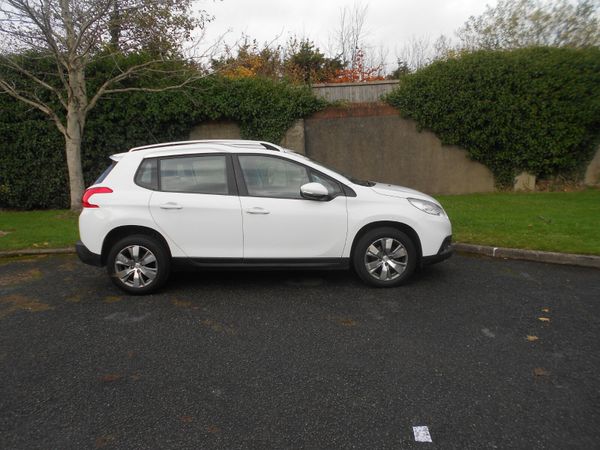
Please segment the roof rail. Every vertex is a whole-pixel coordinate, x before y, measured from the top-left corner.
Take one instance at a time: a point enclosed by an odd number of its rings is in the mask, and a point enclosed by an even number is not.
[[[197,144],[216,144],[225,145],[242,148],[257,147],[261,147],[265,149],[277,151],[284,151],[281,147],[271,143],[263,141],[245,140],[221,140],[218,139],[214,140],[199,140],[181,141],[162,143],[136,147],[130,149],[129,152],[151,149]]]

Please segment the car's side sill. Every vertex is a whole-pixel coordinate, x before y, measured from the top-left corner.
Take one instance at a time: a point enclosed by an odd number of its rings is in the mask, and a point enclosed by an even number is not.
[[[173,258],[173,265],[178,268],[193,267],[205,269],[258,269],[262,270],[297,269],[348,269],[350,266],[349,258],[301,258],[297,259],[281,258],[249,258],[245,259],[239,258]]]

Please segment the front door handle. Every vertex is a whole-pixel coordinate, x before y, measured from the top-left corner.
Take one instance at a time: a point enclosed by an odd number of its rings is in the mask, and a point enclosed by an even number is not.
[[[159,207],[162,209],[182,209],[182,206],[174,202],[166,202],[168,203],[161,204]]]
[[[254,207],[252,208],[247,209],[244,211],[248,214],[261,215],[265,215],[270,213],[271,212],[263,208],[258,207]]]

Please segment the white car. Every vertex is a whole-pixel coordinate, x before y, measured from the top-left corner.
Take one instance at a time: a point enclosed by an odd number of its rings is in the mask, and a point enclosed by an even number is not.
[[[79,227],[81,241],[76,246],[79,257],[85,263],[106,267],[111,280],[120,288],[129,293],[142,294],[153,292],[165,283],[175,263],[186,263],[201,268],[353,268],[361,279],[372,286],[383,287],[398,286],[408,279],[418,266],[443,260],[452,255],[451,224],[441,205],[428,195],[403,187],[349,178],[301,155],[267,142],[234,140],[214,140],[167,143],[134,148],[128,152],[112,155],[112,164],[83,195]]]

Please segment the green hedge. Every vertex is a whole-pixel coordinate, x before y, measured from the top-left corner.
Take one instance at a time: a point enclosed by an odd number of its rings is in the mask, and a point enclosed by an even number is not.
[[[256,78],[230,79],[211,76],[202,79],[183,90],[158,93],[131,92],[103,98],[88,117],[82,149],[82,156],[86,185],[91,184],[107,165],[109,154],[125,151],[134,146],[152,143],[187,139],[191,129],[199,123],[210,120],[233,120],[239,124],[244,138],[261,139],[278,142],[293,122],[324,107],[324,102],[315,98],[308,88]],[[0,208],[32,209],[68,207],[68,182],[63,137],[46,117],[27,106],[6,96],[0,96]],[[92,85],[96,73],[111,69],[100,65],[89,69],[88,76]],[[138,84],[149,80],[137,80]]]
[[[402,79],[399,87],[386,98],[387,102],[399,109],[402,115],[414,119],[420,127],[432,130],[447,144],[459,145],[467,149],[471,158],[484,164],[491,169],[500,185],[510,185],[516,173],[525,170],[541,178],[562,175],[570,178],[578,175],[585,163],[589,161],[600,137],[600,49],[531,48],[509,51],[481,51],[463,55],[459,58],[435,63]]]

